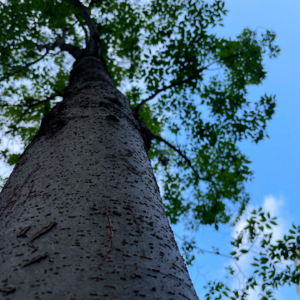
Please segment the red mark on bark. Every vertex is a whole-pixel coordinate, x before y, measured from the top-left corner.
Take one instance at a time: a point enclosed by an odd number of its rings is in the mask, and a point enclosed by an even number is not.
[[[108,211],[107,207],[104,200],[103,199],[103,204],[105,212],[107,223],[108,232],[109,238],[109,247],[106,253],[103,257],[100,263],[99,264],[99,268],[103,263],[104,261],[107,257],[109,253],[112,249],[113,245],[113,234],[112,227]]]
[[[54,222],[50,223],[49,225],[38,232],[31,237],[27,244],[30,247],[35,248],[35,247],[32,242],[37,238],[49,231],[57,224]]]
[[[25,205],[23,204],[26,202],[32,191],[33,185],[34,187],[34,181],[31,186],[30,190],[26,198],[21,204],[21,205]]]
[[[132,208],[130,204],[128,204],[129,207],[132,213],[134,220],[135,224],[136,223],[139,233],[140,237],[142,237],[142,235],[139,225],[137,221],[134,213]],[[146,257],[145,252],[145,247],[144,242],[142,239],[143,247],[143,255],[140,256],[142,257]]]
[[[40,168],[40,165],[38,165],[32,172],[28,174],[28,175],[23,183],[20,188],[17,196],[15,200],[13,202],[13,199],[17,191],[17,186],[14,190],[11,199],[9,200],[7,204],[4,208],[0,215],[1,217],[5,211],[10,205],[12,209],[13,207],[17,201],[20,197],[21,195],[22,189],[28,180],[33,174],[34,173]]]
[[[38,166],[27,176],[20,189],[18,195],[17,199],[21,196],[21,192],[23,187],[24,187],[25,184],[32,175],[39,169],[40,169],[40,165],[36,165]]]
[[[22,268],[23,268],[39,261],[48,257],[48,254],[46,253],[35,257],[25,264],[24,264]]]

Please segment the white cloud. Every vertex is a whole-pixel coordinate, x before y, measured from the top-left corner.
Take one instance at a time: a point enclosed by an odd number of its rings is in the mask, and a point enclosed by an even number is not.
[[[283,206],[284,202],[283,197],[276,198],[272,195],[271,194],[269,195],[264,197],[263,208],[265,211],[269,211],[271,215],[275,216],[276,214],[277,216],[280,211],[280,208]]]
[[[266,196],[265,195],[262,207],[264,213],[270,213],[271,217],[277,217],[278,226],[273,227],[272,230],[265,231],[266,233],[273,232],[273,242],[283,237],[283,233],[286,229],[286,222],[282,214],[284,205],[284,199],[282,196],[276,197],[271,194]],[[251,213],[254,209],[258,211],[259,207],[254,207],[253,205],[249,205],[247,211],[241,219],[232,230],[232,237],[236,238],[238,233],[247,225],[247,219],[251,217]]]

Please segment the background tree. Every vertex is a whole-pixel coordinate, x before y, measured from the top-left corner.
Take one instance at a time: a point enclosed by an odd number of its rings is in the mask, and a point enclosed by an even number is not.
[[[131,1],[83,1],[100,36],[101,44],[101,55],[116,86],[123,90],[130,101],[136,118],[144,125],[144,137],[155,172],[159,172],[163,190],[163,198],[167,215],[173,224],[184,220],[187,229],[196,230],[200,224],[214,225],[217,229],[219,223],[235,222],[241,215],[250,199],[243,184],[253,176],[248,166],[250,162],[238,149],[237,142],[250,137],[256,144],[266,136],[266,122],[273,117],[276,97],[264,95],[258,102],[251,104],[246,99],[248,86],[261,83],[266,75],[262,63],[264,53],[275,58],[280,50],[274,43],[275,33],[268,31],[258,38],[256,32],[246,29],[233,41],[220,38],[208,32],[211,27],[222,25],[222,16],[226,13],[223,0],[210,4],[200,1],[149,1],[141,4]],[[77,1],[48,1],[22,2],[8,1],[1,4],[1,26],[4,32],[1,39],[1,124],[5,136],[12,139],[18,138],[26,147],[32,140],[40,122],[61,99],[68,82],[72,63],[86,50],[99,45],[93,45],[93,30]],[[17,163],[20,155],[8,147],[2,151],[2,158],[11,165]],[[183,251],[189,264],[195,258],[188,253],[193,249],[191,241],[185,241]],[[239,208],[235,215],[228,208],[228,200]],[[218,75],[214,72],[217,67]]]

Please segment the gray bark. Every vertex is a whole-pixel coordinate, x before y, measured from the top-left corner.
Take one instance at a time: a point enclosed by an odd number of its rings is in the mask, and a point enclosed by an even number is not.
[[[0,286],[2,299],[20,300],[29,299],[74,299],[78,300],[97,299],[198,299],[183,259],[180,253],[166,215],[157,185],[140,131],[139,124],[134,117],[128,101],[124,95],[116,89],[101,60],[94,57],[85,57],[75,63],[71,75],[69,87],[65,91],[64,100],[53,109],[48,116],[43,119],[40,129],[14,169],[0,195]]]

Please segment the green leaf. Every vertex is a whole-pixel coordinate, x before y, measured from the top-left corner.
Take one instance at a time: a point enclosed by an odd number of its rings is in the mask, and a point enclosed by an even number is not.
[[[239,251],[244,254],[248,253],[249,251],[250,250],[242,249]]]

